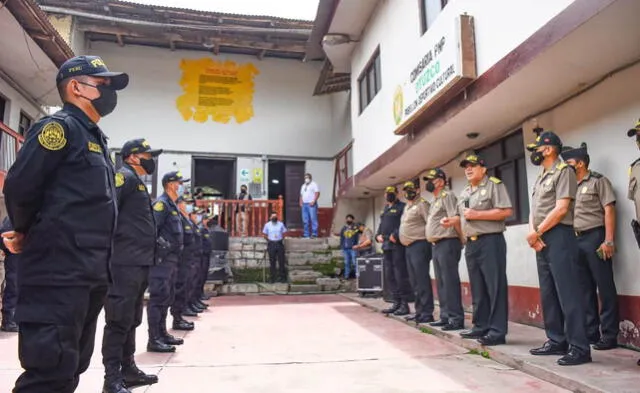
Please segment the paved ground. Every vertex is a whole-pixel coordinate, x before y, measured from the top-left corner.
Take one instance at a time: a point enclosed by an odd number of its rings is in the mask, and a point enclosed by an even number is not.
[[[213,307],[196,319],[196,331],[186,334],[186,343],[173,355],[150,354],[145,352],[146,328],[140,329],[138,337],[141,349],[137,357],[139,365],[145,370],[159,373],[160,383],[147,389],[141,388],[135,392],[166,393],[201,393],[213,391],[217,393],[287,393],[300,392],[363,393],[498,392],[569,392],[470,352],[465,349],[381,315],[337,295],[314,296],[256,296],[215,298]],[[17,336],[0,332],[0,392],[10,392],[13,382],[20,372],[16,356]],[[99,393],[102,382],[101,356],[98,349],[94,354],[90,370],[82,376],[78,393]]]

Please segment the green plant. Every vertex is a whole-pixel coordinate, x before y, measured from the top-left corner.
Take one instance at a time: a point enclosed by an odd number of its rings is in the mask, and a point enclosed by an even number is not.
[[[312,267],[313,271],[319,272],[324,276],[335,278],[336,276],[336,268],[343,269],[344,263],[334,258],[329,262],[325,263],[313,264]]]
[[[427,327],[420,326],[419,329],[422,333],[428,334],[432,334],[431,335],[435,334],[433,330]]]
[[[248,283],[263,282],[263,268],[246,268],[244,269],[232,269],[233,273],[233,281],[236,283]],[[268,268],[264,274],[264,280],[268,283],[270,276]]]

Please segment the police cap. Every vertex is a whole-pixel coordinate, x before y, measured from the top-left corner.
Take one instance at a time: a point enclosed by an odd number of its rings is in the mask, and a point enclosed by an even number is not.
[[[640,131],[640,118],[636,123],[634,127],[634,128],[628,130],[627,132],[627,136],[630,137],[636,136]]]
[[[154,157],[155,157],[162,153],[163,149],[151,149],[149,143],[145,139],[141,138],[127,141],[123,146],[121,150],[121,154],[124,159],[132,154],[141,153],[150,153]]]
[[[109,78],[111,82],[110,86],[115,90],[121,90],[128,86],[129,80],[128,74],[121,72],[113,72],[109,71],[104,62],[99,56],[78,56],[70,59],[63,63],[58,72],[56,78],[56,84],[59,84],[63,80],[71,77],[82,76],[84,75],[89,76]]]
[[[479,165],[484,167],[486,166],[485,162],[483,158],[476,154],[471,154],[467,156],[466,155],[465,159],[460,162],[460,167],[466,167],[467,165],[471,165],[475,166]]]
[[[579,148],[575,148],[570,146],[563,147],[561,154],[562,160],[566,161],[570,159],[583,160],[589,157],[587,149],[587,144],[583,142]]]
[[[423,180],[427,181],[432,180],[439,178],[446,180],[446,175],[444,171],[442,169],[438,168],[434,168],[434,169],[429,170],[426,175],[426,176],[423,177]]]
[[[403,190],[415,190],[416,188],[415,183],[412,181],[406,181],[403,186]]]
[[[163,176],[162,181],[162,185],[164,186],[168,183],[173,182],[177,182],[184,183],[189,181],[191,179],[184,179],[180,171],[173,171],[168,173],[167,173]]]
[[[537,137],[535,142],[527,145],[527,151],[533,151],[542,146],[554,146],[562,148],[562,142],[560,138],[552,131],[545,131]]]
[[[397,193],[397,187],[395,186],[387,186],[385,189],[385,193]]]

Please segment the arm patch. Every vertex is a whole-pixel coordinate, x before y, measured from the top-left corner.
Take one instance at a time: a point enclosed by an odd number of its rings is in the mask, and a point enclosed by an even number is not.
[[[165,211],[164,210],[165,208],[163,203],[161,201],[157,201],[153,206],[154,211],[159,212]]]

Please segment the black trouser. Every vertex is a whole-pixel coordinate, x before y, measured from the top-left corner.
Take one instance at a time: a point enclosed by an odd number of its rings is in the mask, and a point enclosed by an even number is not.
[[[459,262],[461,254],[462,245],[458,238],[446,238],[439,241],[433,245],[433,255],[434,269],[436,277],[440,314],[440,319],[454,325],[460,325],[464,323],[464,311],[462,306],[461,291],[459,272]]]
[[[586,334],[583,298],[580,294],[579,269],[577,265],[578,257],[578,243],[573,228],[566,225],[559,224],[541,236],[546,246],[536,255],[543,314],[546,334],[551,342],[562,345],[568,343],[584,353],[590,353],[590,347]]]
[[[187,284],[187,288],[186,306],[192,305],[200,296],[199,293],[198,286],[200,282],[199,274],[201,270],[202,260],[202,256],[201,252],[197,252],[190,260],[189,267],[189,274]],[[198,295],[196,299],[196,294]]]
[[[388,287],[394,302],[408,302],[409,300],[412,289],[409,280],[409,274],[407,268],[407,264],[405,256],[405,247],[398,244],[392,244],[389,249],[383,250],[384,264],[384,278],[385,283]]]
[[[149,266],[139,266],[111,265],[112,282],[109,288],[105,304],[105,324],[102,348],[103,362],[105,369],[105,380],[114,381],[122,379],[121,367],[133,363],[136,346],[135,334],[137,327],[142,323],[144,294],[148,284]]]
[[[19,256],[17,255],[7,253],[4,261],[5,273],[5,286],[2,298],[2,324],[4,324],[13,321],[17,300],[18,292],[17,273],[18,261]]]
[[[602,260],[597,256],[596,251],[605,240],[605,230],[603,226],[583,233],[579,233],[578,239],[579,253],[579,260],[578,265],[585,303],[587,337],[596,341],[600,338],[600,325],[602,325],[602,339],[616,341],[619,331],[619,324],[617,292],[614,280],[613,265],[613,260]],[[601,308],[599,313],[598,294],[601,302]]]
[[[478,237],[468,239],[465,249],[465,257],[469,274],[473,308],[473,316],[472,321],[474,330],[485,332],[491,337],[502,338],[508,333],[508,285],[506,273],[506,244],[503,233],[482,235]]]
[[[191,273],[192,255],[184,255],[177,267],[176,279],[175,280],[175,293],[173,302],[172,302],[170,311],[175,320],[179,320],[182,319],[182,315],[187,305],[187,300],[190,293],[189,292]]]
[[[203,253],[198,273],[198,281],[196,290],[192,301],[195,302],[201,299],[204,294],[204,287],[206,283],[208,275],[210,262],[211,251]]]
[[[425,240],[418,240],[406,247],[406,261],[409,278],[413,289],[415,293],[415,312],[417,316],[428,317],[433,317],[434,306],[433,293],[430,272],[430,264],[432,256],[432,247],[430,243]]]
[[[268,241],[267,245],[267,249],[269,257],[270,265],[270,277],[272,282],[276,280],[276,279],[282,282],[287,282],[285,260],[285,250],[283,241]],[[276,273],[276,260],[278,264],[278,270]]]
[[[166,332],[166,321],[169,307],[173,304],[175,296],[175,283],[177,271],[177,263],[173,261],[165,260],[159,265],[151,266],[149,273],[149,292],[150,296],[147,307],[148,326],[149,336],[150,339],[160,339]]]
[[[19,325],[19,338],[18,349],[21,365],[25,370],[16,381],[13,393],[73,393],[78,385],[80,376],[89,366],[94,347],[97,319],[102,308],[107,290],[107,285],[63,287],[65,286],[31,286],[21,285],[19,289],[18,302],[15,317]]]

